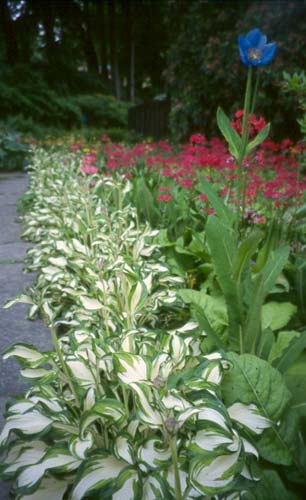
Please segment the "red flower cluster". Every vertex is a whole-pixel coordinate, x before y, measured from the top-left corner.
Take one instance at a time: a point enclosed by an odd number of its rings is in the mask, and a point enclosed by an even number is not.
[[[216,137],[208,141],[202,134],[193,134],[188,143],[180,146],[173,146],[164,141],[153,144],[140,144],[130,147],[104,140],[98,151],[92,149],[82,157],[81,168],[84,173],[98,173],[97,162],[98,155],[102,154],[105,167],[103,171],[107,175],[119,171],[128,179],[132,179],[139,169],[143,169],[145,175],[155,176],[156,182],[162,182],[156,195],[157,199],[162,202],[168,202],[176,197],[172,188],[183,190],[198,206],[199,210],[210,211],[205,194],[199,194],[198,176],[201,172],[218,189],[220,196],[226,198],[228,204],[237,205],[235,185],[237,177],[235,160],[229,153],[224,142]],[[253,224],[264,223],[264,215],[271,213],[271,206],[277,209],[283,209],[294,204],[300,204],[306,189],[306,178],[299,173],[299,164],[296,156],[306,148],[302,144],[294,145],[290,139],[285,139],[279,144],[267,138],[255,152],[246,159],[247,177],[246,203],[250,214],[248,218]],[[252,132],[256,133],[266,125],[263,118],[251,117]],[[241,120],[243,112],[236,112],[236,124]]]
[[[262,117],[257,118],[255,114],[250,114],[248,118],[249,132],[249,136],[252,137],[254,136],[262,130],[266,125],[265,119]],[[241,136],[242,132],[242,123],[244,114],[244,110],[238,110],[235,114],[235,119],[231,121],[231,125]]]

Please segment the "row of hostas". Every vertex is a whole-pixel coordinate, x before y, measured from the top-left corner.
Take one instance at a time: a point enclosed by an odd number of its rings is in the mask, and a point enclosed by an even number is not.
[[[279,372],[266,362],[248,354],[240,356],[205,351],[205,332],[189,315],[177,292],[185,285],[182,279],[171,275],[156,242],[156,232],[138,224],[135,208],[125,202],[130,186],[119,179],[88,177],[81,174],[78,161],[70,157],[38,150],[34,157],[28,194],[33,205],[24,218],[25,236],[37,244],[29,253],[28,269],[38,271],[37,283],[30,291],[9,302],[7,307],[18,301],[30,304],[30,316],[40,315],[49,327],[55,352],[40,352],[32,345],[18,343],[8,349],[3,358],[14,357],[20,362],[22,376],[33,385],[25,394],[8,405],[6,423],[0,437],[3,454],[1,477],[12,481],[16,499],[39,500],[43,498],[79,500],[83,498],[146,499],[239,498],[265,481],[280,481],[275,471],[260,465],[271,440],[279,434],[282,414],[290,398]]]

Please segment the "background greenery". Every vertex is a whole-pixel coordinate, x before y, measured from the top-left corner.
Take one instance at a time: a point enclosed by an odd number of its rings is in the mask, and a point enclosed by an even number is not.
[[[180,141],[195,131],[201,131],[209,135],[216,134],[215,114],[218,104],[229,113],[242,107],[241,91],[244,86],[246,68],[240,63],[237,47],[237,36],[257,26],[279,45],[275,61],[268,67],[262,69],[258,111],[273,123],[272,137],[282,138],[288,135],[299,139],[299,128],[294,118],[295,102],[290,94],[283,95],[281,85],[283,70],[292,73],[305,67],[306,0],[278,1],[224,1],[210,0],[203,2],[194,0],[67,0],[3,0],[0,5],[0,118],[8,128],[38,135],[51,128],[66,129],[93,127],[127,129],[127,112],[130,105],[163,95],[171,100],[170,121],[172,136]]]

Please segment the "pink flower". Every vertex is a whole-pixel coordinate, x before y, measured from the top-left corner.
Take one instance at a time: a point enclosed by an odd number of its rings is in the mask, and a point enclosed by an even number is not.
[[[92,165],[84,164],[82,164],[81,167],[81,171],[86,174],[96,174],[98,172],[98,168]]]
[[[172,196],[171,194],[161,194],[163,195],[158,195],[157,198],[159,201],[169,202],[171,200]]]

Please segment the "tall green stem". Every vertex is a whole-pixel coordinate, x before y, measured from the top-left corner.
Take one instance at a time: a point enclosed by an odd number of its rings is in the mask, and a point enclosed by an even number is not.
[[[53,342],[55,350],[57,354],[63,371],[65,375],[70,388],[73,394],[77,405],[80,407],[80,402],[75,390],[67,367],[60,347],[55,329],[53,325],[51,325],[50,328]]]
[[[172,436],[170,440],[170,445],[172,456],[172,460],[174,469],[175,489],[175,500],[183,500],[182,492],[181,487],[179,471],[178,464],[177,442],[177,440],[176,436]]]
[[[250,112],[252,93],[252,67],[250,66],[248,70],[246,89],[244,104],[244,112],[242,126],[242,143],[240,152],[237,163],[238,171],[237,194],[237,230],[239,227],[240,219],[243,219],[244,215],[244,210],[241,209],[241,193],[243,181],[243,171],[242,166],[246,151],[248,140],[249,131],[248,120]]]

